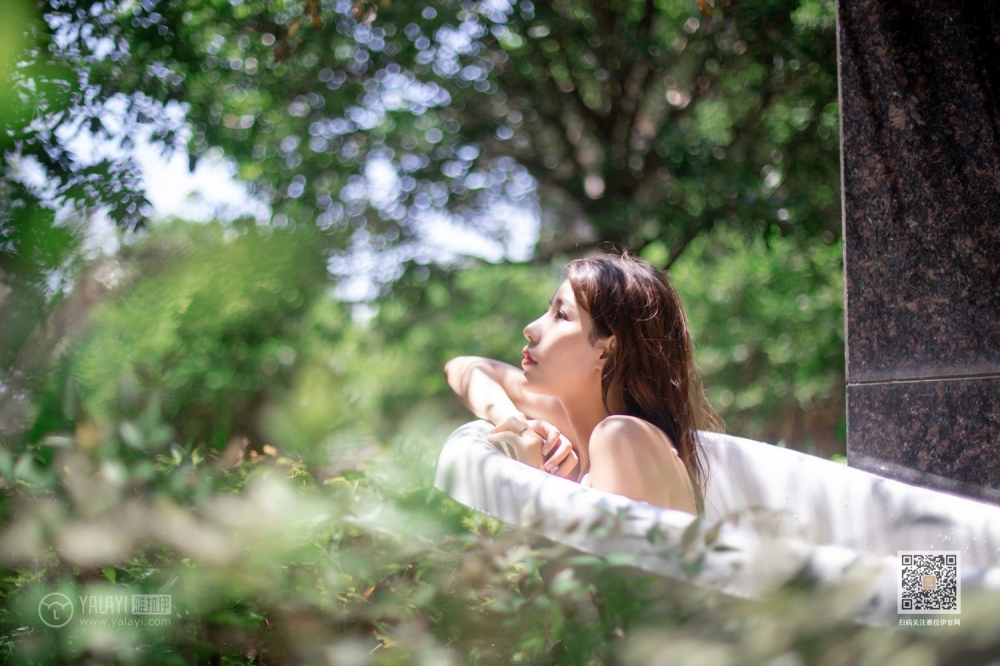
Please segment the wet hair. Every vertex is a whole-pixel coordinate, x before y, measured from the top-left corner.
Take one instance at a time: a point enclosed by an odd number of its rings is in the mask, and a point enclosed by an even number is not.
[[[700,453],[698,429],[721,430],[721,422],[706,399],[692,358],[692,344],[680,299],[670,282],[667,273],[624,251],[620,256],[604,255],[582,258],[570,262],[565,271],[578,304],[588,312],[594,323],[589,337],[592,344],[610,335],[616,336],[616,343],[607,355],[601,378],[602,399],[607,412],[640,418],[662,429],[677,449],[692,481],[698,513],[704,514],[704,494],[707,481],[707,463]]]

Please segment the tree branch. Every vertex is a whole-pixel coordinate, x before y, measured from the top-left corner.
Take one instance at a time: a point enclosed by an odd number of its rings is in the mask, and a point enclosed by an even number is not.
[[[620,81],[622,92],[621,100],[617,109],[613,109],[611,142],[617,141],[622,143],[621,147],[610,146],[613,159],[625,161],[629,152],[628,144],[633,126],[640,107],[640,100],[644,97],[654,70],[643,52],[638,58],[633,59],[631,67]],[[650,39],[655,21],[655,0],[646,0],[643,15],[638,24],[638,33],[644,41]],[[626,44],[623,56],[627,56],[633,44]],[[646,69],[637,76],[641,68]],[[641,82],[634,80],[640,78]]]
[[[601,117],[596,111],[587,106],[581,95],[579,81],[574,77],[572,68],[567,57],[564,62],[558,63],[555,58],[545,54],[544,49],[540,49],[543,54],[548,70],[551,74],[552,65],[560,64],[566,68],[573,88],[570,92],[564,91],[556,85],[548,86],[556,99],[567,94],[573,103],[573,107],[579,112],[585,122],[589,124],[598,136],[606,139],[610,137],[610,119]],[[551,75],[546,81],[553,81]],[[560,45],[565,53],[565,45]]]
[[[701,233],[706,225],[708,217],[703,215],[688,231],[682,239],[679,245],[671,251],[671,253],[662,270],[668,271],[675,262],[692,241]]]

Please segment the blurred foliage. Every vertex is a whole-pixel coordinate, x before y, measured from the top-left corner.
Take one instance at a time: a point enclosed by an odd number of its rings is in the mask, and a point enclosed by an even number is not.
[[[728,432],[763,441],[773,442],[826,455],[845,452],[844,389],[844,301],[842,244],[815,242],[803,250],[790,238],[747,237],[728,229],[721,229],[695,240],[672,270],[672,278],[683,299],[696,345],[696,360],[705,377],[708,399],[726,422]],[[654,262],[666,249],[655,244],[646,247],[646,256]]]
[[[120,260],[110,260],[105,272],[125,283],[133,275],[143,276],[126,295],[95,307],[90,313],[91,332],[82,346],[64,358],[67,368],[52,372],[50,386],[31,434],[36,435],[76,425],[77,429],[117,427],[124,442],[144,456],[149,439],[173,440],[186,447],[222,446],[231,439],[250,435],[241,429],[250,426],[266,392],[279,390],[286,384],[296,357],[291,345],[303,340],[301,315],[324,285],[325,266],[308,233],[294,234],[251,226],[226,230],[239,239],[225,243],[221,227],[177,224],[129,250]],[[176,424],[176,431],[139,428],[133,420],[152,395],[158,415]]]

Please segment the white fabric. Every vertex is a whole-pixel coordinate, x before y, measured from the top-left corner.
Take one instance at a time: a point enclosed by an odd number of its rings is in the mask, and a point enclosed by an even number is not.
[[[960,550],[962,586],[993,586],[1000,578],[1000,558],[1000,507],[879,477],[838,463],[764,443],[715,433],[702,433],[703,455],[709,471],[704,522],[696,527],[696,545],[717,536],[699,572],[689,578],[676,557],[684,532],[696,518],[687,512],[663,509],[580,485],[525,466],[500,453],[484,437],[492,426],[483,420],[461,426],[448,439],[438,459],[435,485],[458,501],[508,523],[524,527],[585,552],[603,556],[625,553],[634,566],[740,597],[752,598],[800,573],[830,584],[857,576],[872,576],[873,584],[859,586],[850,614],[865,623],[896,622],[897,550]]]
[[[889,479],[814,456],[747,439],[713,433],[702,433],[705,454],[711,467],[706,498],[706,516],[715,518],[753,506],[783,513],[782,533],[816,544],[834,544],[861,551],[895,554],[899,550],[961,550],[963,565],[979,568],[1000,564],[1000,507],[990,504]]]

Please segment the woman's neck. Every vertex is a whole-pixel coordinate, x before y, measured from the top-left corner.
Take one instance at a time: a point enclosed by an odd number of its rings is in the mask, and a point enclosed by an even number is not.
[[[589,442],[592,434],[597,425],[610,415],[605,408],[599,384],[596,391],[592,389],[575,395],[560,397],[560,401],[564,409],[573,432],[568,434],[580,460],[579,477],[590,471]]]

